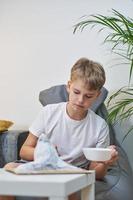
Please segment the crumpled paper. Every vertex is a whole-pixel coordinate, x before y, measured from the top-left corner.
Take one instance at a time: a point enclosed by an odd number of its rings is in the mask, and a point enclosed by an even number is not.
[[[50,142],[48,138],[43,134],[41,134],[38,140],[37,144],[35,148],[34,155],[34,161],[29,162],[24,164],[19,165],[15,170],[16,173],[25,173],[42,170],[49,169],[47,170],[64,169],[77,169],[77,167],[71,165],[64,161],[59,157],[57,152],[55,148]]]

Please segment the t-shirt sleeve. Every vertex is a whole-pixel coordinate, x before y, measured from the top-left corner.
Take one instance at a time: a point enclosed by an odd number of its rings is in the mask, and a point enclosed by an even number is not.
[[[101,127],[100,134],[99,132],[99,137],[97,142],[96,147],[106,148],[107,147],[110,145],[110,141],[109,130],[108,124],[104,121]]]
[[[39,113],[29,128],[29,132],[30,132],[34,135],[38,137],[43,133],[45,133],[45,120],[44,115],[45,117],[45,112],[44,107]]]

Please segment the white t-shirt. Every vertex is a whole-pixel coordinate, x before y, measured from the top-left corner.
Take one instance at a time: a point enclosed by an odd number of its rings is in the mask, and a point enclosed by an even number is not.
[[[63,103],[54,104],[50,104],[44,107],[35,120],[29,129],[30,132],[34,135],[38,137],[43,133],[47,135],[47,136],[54,145],[57,146],[58,152],[61,157],[63,160],[78,166],[84,165],[87,161],[83,155],[82,148],[85,147],[106,147],[108,146],[110,141],[109,138],[109,131],[108,126],[104,119],[103,119],[99,116],[89,109],[87,115],[84,119],[79,121],[71,119],[66,112],[66,102],[61,102]]]

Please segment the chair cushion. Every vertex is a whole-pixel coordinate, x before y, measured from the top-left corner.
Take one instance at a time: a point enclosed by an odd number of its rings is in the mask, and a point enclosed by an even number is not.
[[[19,137],[21,134],[21,146],[24,141],[22,137],[23,134],[27,133],[28,135],[28,131],[18,130],[9,130],[11,131],[6,131],[1,134],[0,135],[0,167],[2,167],[7,163],[14,161],[18,159],[18,155],[20,150],[20,144],[18,143],[19,141]]]

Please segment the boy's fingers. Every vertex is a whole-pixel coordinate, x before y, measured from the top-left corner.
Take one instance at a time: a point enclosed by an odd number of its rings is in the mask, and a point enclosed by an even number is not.
[[[117,147],[114,145],[110,145],[109,148],[111,149],[115,149],[115,151]]]
[[[5,170],[9,170],[15,168],[20,165],[20,163],[16,163],[12,162],[11,163],[7,163],[4,167]]]

